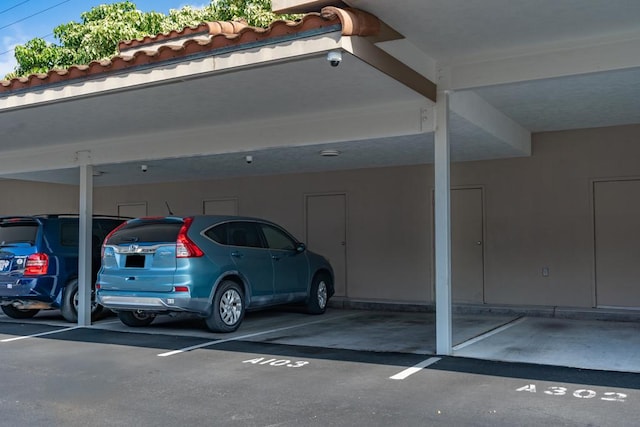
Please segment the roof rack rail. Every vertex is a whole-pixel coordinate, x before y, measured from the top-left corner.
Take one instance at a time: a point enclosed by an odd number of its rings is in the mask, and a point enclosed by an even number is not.
[[[54,214],[48,213],[50,214],[37,214],[30,216],[20,216],[26,218],[32,217],[47,218],[59,218],[64,217],[75,218],[79,217],[79,213],[58,213]],[[119,219],[132,219],[132,217],[120,216],[116,215],[98,214],[93,214],[92,218]],[[13,217],[18,217],[17,215]]]

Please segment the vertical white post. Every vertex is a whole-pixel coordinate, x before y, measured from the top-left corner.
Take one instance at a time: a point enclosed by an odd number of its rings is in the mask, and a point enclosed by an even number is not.
[[[88,164],[88,153],[78,153],[80,163],[80,181],[79,185],[80,189],[79,200],[79,248],[78,271],[78,326],[87,326],[91,325],[91,305],[92,273],[92,227],[93,205],[93,169],[92,165]],[[80,154],[84,154],[84,158],[81,158]]]
[[[436,328],[436,352],[440,355],[450,355],[452,351],[452,320],[451,297],[451,256],[450,191],[450,152],[449,129],[449,91],[439,92],[436,107],[436,121],[434,159],[435,189],[435,256]]]

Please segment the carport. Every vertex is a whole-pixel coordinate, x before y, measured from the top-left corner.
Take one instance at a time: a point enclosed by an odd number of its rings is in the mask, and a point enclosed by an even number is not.
[[[265,33],[236,24],[214,23],[172,34],[121,45],[122,55],[109,61],[4,83],[1,122],[13,137],[3,143],[2,175],[15,178],[26,172],[34,179],[79,182],[81,288],[79,325],[89,325],[90,237],[94,176],[105,177],[103,183],[126,182],[141,161],[156,169],[155,161],[162,160],[167,172],[161,179],[172,180],[193,169],[206,170],[216,155],[232,154],[237,165],[228,165],[231,170],[243,166],[241,153],[276,148],[282,151],[270,164],[256,165],[264,171],[273,170],[292,153],[302,158],[309,150],[298,152],[294,147],[313,146],[313,152],[337,142],[376,139],[374,157],[384,158],[393,150],[404,147],[423,157],[431,150],[434,119],[435,84],[376,47],[370,40],[400,37],[375,17],[364,12],[325,8],[321,14],[308,14],[299,24],[276,23]],[[438,193],[446,196],[448,168],[448,106],[445,94],[439,119],[443,130],[437,137],[442,189]],[[327,60],[329,51],[341,56],[338,67]],[[447,212],[444,208],[439,222],[447,229]],[[370,153],[359,165],[366,166],[372,157]],[[443,307],[451,304],[443,291]],[[441,276],[446,290],[448,275]],[[444,341],[444,351],[450,344],[450,338]],[[450,334],[450,325],[441,335]],[[353,168],[359,161],[352,159]]]
[[[635,122],[638,56],[628,56],[629,49],[638,49],[629,39],[572,50],[572,59],[556,51],[456,64],[445,59],[438,63],[411,44],[423,41],[436,30],[423,30],[423,20],[432,14],[450,17],[448,6],[426,5],[416,0],[401,11],[374,1],[347,2],[377,15],[331,8],[307,16],[299,25],[275,24],[266,32],[221,25],[205,26],[122,46],[122,54],[114,60],[4,84],[0,93],[0,123],[12,139],[3,141],[0,169],[5,177],[79,184],[82,231],[80,269],[85,280],[80,325],[89,325],[89,246],[93,186],[213,177],[246,176],[287,172],[335,170],[434,162],[435,184],[435,301],[437,317],[437,353],[451,354],[450,161],[466,161],[531,155],[531,132],[560,129],[559,121],[573,120],[572,126],[579,127],[595,122],[602,126]],[[574,108],[578,102],[606,96],[608,102],[624,109]],[[319,2],[274,2],[274,8],[284,10]],[[329,51],[342,53],[341,65],[332,68],[327,58]],[[612,25],[619,23],[619,15],[610,12],[603,21]],[[340,155],[333,159],[317,155],[324,150],[337,150]],[[555,12],[552,7],[535,13],[539,21]],[[503,10],[497,5],[482,10],[482,14]],[[495,16],[507,23],[511,16],[504,12]],[[138,173],[143,162],[150,168],[147,174]],[[247,166],[244,155],[253,155],[254,163]],[[522,99],[531,99],[526,108],[518,107]],[[472,21],[472,9],[461,15]],[[607,57],[606,61],[589,62],[594,57]],[[447,33],[433,21],[434,29]]]

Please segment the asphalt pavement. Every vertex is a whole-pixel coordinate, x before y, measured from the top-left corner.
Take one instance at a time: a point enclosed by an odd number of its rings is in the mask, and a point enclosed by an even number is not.
[[[58,426],[371,426],[399,425],[404,426],[636,426],[640,399],[640,374],[563,367],[389,351],[373,351],[290,344],[267,340],[255,341],[249,335],[261,333],[248,328],[234,335],[210,335],[194,320],[175,321],[170,329],[183,329],[181,334],[170,333],[161,321],[156,329],[109,329],[117,327],[117,319],[106,318],[101,326],[87,328],[44,320],[15,321],[4,318],[0,320],[0,362],[4,368],[0,388],[1,425]],[[274,327],[278,315],[273,313],[260,318],[263,327]],[[297,320],[308,322],[322,320],[322,315]]]

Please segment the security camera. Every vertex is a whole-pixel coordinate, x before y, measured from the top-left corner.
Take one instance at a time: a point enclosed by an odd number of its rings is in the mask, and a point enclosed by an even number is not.
[[[253,157],[251,155],[247,155],[245,158],[245,160],[247,164],[251,164],[253,161]]]
[[[148,170],[148,166],[146,165],[141,165],[140,168],[142,172],[147,172]]]
[[[327,61],[329,61],[331,66],[333,67],[337,67],[342,61],[342,53],[339,51],[329,51],[327,54]]]

